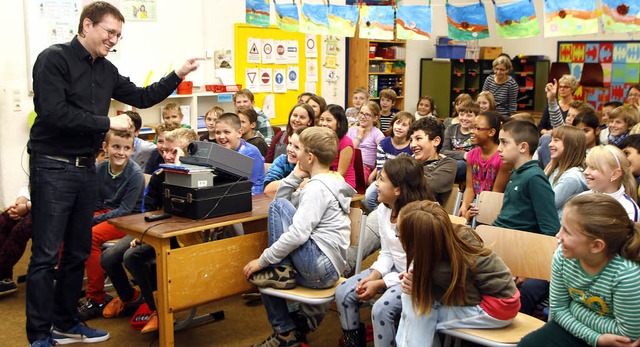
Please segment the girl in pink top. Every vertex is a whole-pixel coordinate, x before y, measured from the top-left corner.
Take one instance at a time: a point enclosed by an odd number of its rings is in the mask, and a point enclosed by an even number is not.
[[[378,120],[380,113],[380,107],[375,101],[369,101],[361,107],[358,116],[359,125],[350,128],[346,135],[352,139],[354,147],[361,150],[363,164],[364,180],[366,183],[371,173],[376,166],[377,152],[377,143],[385,137],[381,130],[375,126]]]
[[[348,128],[347,118],[344,109],[340,106],[332,104],[328,106],[324,112],[319,115],[318,122],[318,126],[326,127],[335,131],[339,139],[338,154],[334,161],[330,167],[332,171],[336,171],[341,174],[349,185],[355,189],[356,183],[354,165],[354,146],[352,140],[346,135]]]
[[[464,192],[462,205],[459,211],[458,215],[469,219],[477,214],[477,209],[471,206],[472,202],[479,193],[483,191],[490,191],[503,192],[510,176],[510,167],[502,162],[497,150],[499,141],[498,136],[500,128],[499,114],[495,111],[482,112],[475,118],[471,130],[471,142],[478,147],[471,150],[467,153],[467,163],[466,188]]]

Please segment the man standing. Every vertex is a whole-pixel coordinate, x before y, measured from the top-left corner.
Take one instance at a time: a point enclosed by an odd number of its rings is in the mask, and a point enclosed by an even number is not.
[[[117,8],[106,2],[98,1],[86,6],[81,13],[77,36],[69,43],[52,45],[38,56],[33,69],[34,104],[37,117],[31,130],[29,144],[32,199],[33,240],[31,261],[28,270],[26,301],[27,336],[32,346],[50,346],[56,341],[63,344],[78,342],[91,343],[109,339],[109,333],[79,324],[75,316],[77,302],[81,289],[85,263],[91,248],[91,226],[97,191],[95,155],[108,129],[134,131],[130,118],[125,114],[111,118],[107,117],[111,98],[139,108],[151,107],[169,96],[184,76],[198,67],[196,59],[187,60],[183,66],[157,82],[145,88],[139,88],[127,78],[120,75],[116,67],[105,58],[121,38],[124,17]],[[54,272],[61,246],[63,247],[56,276]]]

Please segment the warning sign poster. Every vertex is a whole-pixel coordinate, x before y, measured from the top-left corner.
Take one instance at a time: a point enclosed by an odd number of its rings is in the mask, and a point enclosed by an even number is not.
[[[247,62],[251,63],[255,63],[259,64],[261,61],[261,56],[260,52],[261,44],[262,39],[252,38],[248,38]]]

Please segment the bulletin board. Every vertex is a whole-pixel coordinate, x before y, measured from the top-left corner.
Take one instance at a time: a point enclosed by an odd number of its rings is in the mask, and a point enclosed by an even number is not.
[[[603,103],[610,101],[617,101],[624,102],[626,90],[632,85],[640,82],[640,41],[558,41],[558,62],[568,63],[572,75],[580,80],[585,63],[596,63],[602,66],[604,88],[582,88],[582,95],[578,95],[577,99],[583,99],[599,109]]]
[[[285,93],[253,92],[256,106],[262,107],[265,96],[273,94],[275,98],[275,118],[270,119],[271,125],[285,125],[288,120],[288,116],[291,109],[297,102],[297,96],[301,93],[305,92],[305,85],[307,81],[307,62],[306,53],[307,42],[306,34],[297,32],[290,32],[284,31],[273,25],[268,28],[257,27],[245,24],[235,24],[235,48],[234,59],[236,63],[235,70],[235,75],[236,83],[242,84],[243,88],[247,88],[245,81],[246,77],[247,69],[254,68],[269,68],[273,69],[278,68],[282,68],[287,69],[287,66],[297,65],[299,74],[298,79],[298,90],[293,90],[287,89]],[[268,64],[249,62],[248,57],[250,47],[248,47],[250,38],[255,39],[294,40],[298,41],[298,59],[297,64]],[[314,35],[315,39],[315,47],[317,51],[316,63],[318,79],[315,83],[316,90],[315,93],[321,95],[322,78],[321,69],[321,58],[322,54],[320,45],[321,39],[319,35]],[[260,79],[260,75],[255,78]],[[271,79],[275,78],[272,74]]]

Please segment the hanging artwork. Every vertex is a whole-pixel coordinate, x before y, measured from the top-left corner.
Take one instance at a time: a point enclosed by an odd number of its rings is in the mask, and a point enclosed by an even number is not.
[[[299,32],[299,20],[298,7],[295,2],[291,3],[279,4],[274,1],[275,8],[276,12],[276,22],[279,28],[284,31],[295,32]]]
[[[348,37],[352,37],[355,35],[356,25],[358,18],[358,8],[354,5],[338,5],[330,4],[328,9],[329,31],[330,35]]]
[[[482,2],[479,1],[479,3],[460,7],[454,6],[447,2],[446,7],[448,26],[448,36],[454,40],[462,41],[475,40],[489,37],[488,24],[486,14],[486,10]]]
[[[431,6],[425,5],[416,5],[412,6],[401,6],[397,9],[395,22],[396,24],[396,34],[398,39],[413,40],[429,40],[431,36],[432,26],[432,13]]]
[[[544,26],[544,33],[545,37],[565,36],[583,34],[592,34],[597,33],[598,29],[597,13],[596,8],[596,0],[544,0],[545,21]]]
[[[539,35],[539,24],[536,15],[534,5],[532,0],[522,0],[515,2],[502,5],[495,5],[497,31],[498,35],[504,38],[522,38],[531,37]]]
[[[360,9],[359,32],[359,37],[363,38],[385,40],[393,40],[394,36],[394,10],[392,6],[370,6],[362,5]]]
[[[245,18],[247,24],[262,27],[269,27],[270,23],[270,7],[269,0],[246,0],[246,20]]]
[[[329,33],[328,7],[322,4],[308,4],[306,3],[302,5],[302,16],[300,22],[300,31],[307,34],[326,35]]]
[[[602,18],[605,32],[631,32],[640,31],[640,5],[637,1],[631,0],[601,0],[602,8]]]

